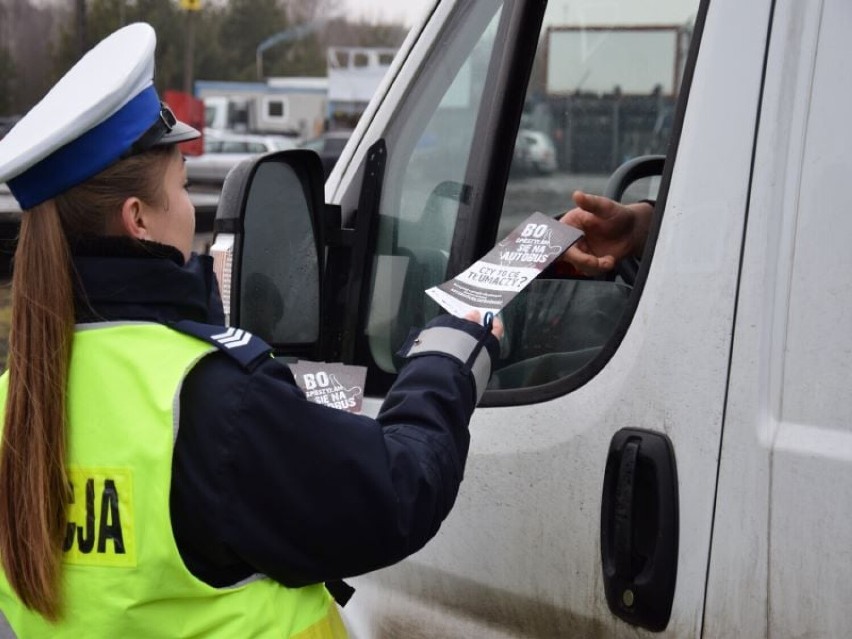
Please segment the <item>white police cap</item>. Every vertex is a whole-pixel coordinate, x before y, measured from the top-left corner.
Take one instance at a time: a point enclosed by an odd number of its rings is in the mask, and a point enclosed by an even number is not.
[[[37,105],[32,108],[0,142],[0,183],[5,181],[23,209],[27,209],[58,195],[93,176],[123,157],[163,144],[171,144],[200,137],[197,130],[175,119],[169,108],[162,104],[153,85],[154,57],[156,38],[153,28],[146,23],[136,23],[125,27],[108,36],[80,59],[59,81]]]

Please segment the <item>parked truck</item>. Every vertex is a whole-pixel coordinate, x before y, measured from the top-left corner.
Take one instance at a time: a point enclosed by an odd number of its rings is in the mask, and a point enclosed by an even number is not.
[[[395,354],[408,329],[439,312],[423,291],[464,270],[532,210],[555,215],[572,205],[567,196],[574,187],[605,192],[614,198],[655,198],[655,218],[641,258],[610,278],[540,277],[503,312],[506,331],[501,360],[471,424],[471,449],[458,502],[435,539],[399,565],[351,580],[357,591],[343,612],[352,637],[672,637],[846,637],[852,588],[852,333],[852,223],[845,186],[852,169],[848,117],[852,80],[848,51],[852,6],[847,0],[736,0],[571,2],[554,0],[430,0],[324,186],[318,160],[305,151],[289,151],[244,163],[228,177],[219,212],[219,260],[231,321],[261,332],[279,354],[368,366],[366,411],[374,413],[401,363]],[[688,24],[692,35],[664,156],[632,158],[610,177],[566,172],[509,183],[513,151],[542,34],[553,24],[674,24]],[[258,272],[264,275],[285,310],[273,322],[245,283]],[[656,52],[639,45],[621,62],[628,71]]]

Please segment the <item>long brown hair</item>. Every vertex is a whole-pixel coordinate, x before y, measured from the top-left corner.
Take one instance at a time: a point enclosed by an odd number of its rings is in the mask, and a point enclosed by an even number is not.
[[[164,174],[176,148],[167,146],[125,159],[65,193],[24,212],[13,266],[11,327],[9,337],[9,379],[0,463],[0,557],[6,578],[24,605],[53,622],[60,617],[61,546],[65,531],[70,494],[66,467],[66,390],[74,327],[74,274],[69,238],[120,233],[120,213],[123,202],[132,195],[152,204],[162,199]]]

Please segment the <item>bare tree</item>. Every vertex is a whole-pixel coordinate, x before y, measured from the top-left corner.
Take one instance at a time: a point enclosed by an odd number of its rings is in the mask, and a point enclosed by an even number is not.
[[[75,0],[75,17],[77,48],[78,55],[82,56],[86,49],[87,34],[86,31],[86,0]]]
[[[29,0],[0,0],[0,48],[5,49],[11,61],[11,67],[17,71],[8,85],[11,94],[7,99],[6,109],[17,112],[25,111],[41,98],[57,77],[57,70],[53,68],[51,57],[52,44],[64,13],[61,6],[54,6],[49,3],[36,5]]]

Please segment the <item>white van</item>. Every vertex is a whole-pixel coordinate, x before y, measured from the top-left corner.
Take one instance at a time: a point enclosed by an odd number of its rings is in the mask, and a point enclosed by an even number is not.
[[[502,362],[471,423],[472,448],[458,501],[435,540],[402,564],[351,580],[358,591],[343,611],[354,638],[749,637],[846,638],[852,585],[852,224],[845,185],[852,175],[849,106],[852,102],[852,2],[839,0],[431,0],[324,187],[317,158],[299,150],[245,164],[230,176],[222,197],[219,246],[234,245],[230,312],[233,320],[250,329],[260,311],[240,289],[247,272],[264,271],[284,294],[298,293],[299,307],[264,335],[280,352],[368,366],[369,410],[375,410],[401,362],[394,355],[408,328],[439,312],[422,292],[471,264],[524,216],[538,209],[553,216],[570,207],[574,188],[656,201],[656,218],[642,259],[612,280],[540,278],[504,312],[508,335]],[[517,130],[531,108],[558,148],[559,169],[551,176],[510,177]]]

